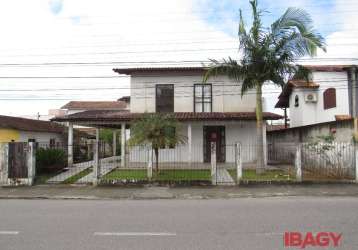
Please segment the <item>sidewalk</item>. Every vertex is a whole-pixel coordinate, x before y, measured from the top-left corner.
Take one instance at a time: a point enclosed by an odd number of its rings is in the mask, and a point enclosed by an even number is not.
[[[351,196],[358,197],[358,185],[352,184],[328,184],[324,185],[318,184],[305,185],[263,185],[234,187],[230,186],[226,187],[161,187],[157,186],[131,187],[116,186],[108,187],[78,186],[51,186],[15,187],[6,187],[0,188],[0,199],[218,199],[239,198],[250,197],[254,198],[265,197],[309,196]]]

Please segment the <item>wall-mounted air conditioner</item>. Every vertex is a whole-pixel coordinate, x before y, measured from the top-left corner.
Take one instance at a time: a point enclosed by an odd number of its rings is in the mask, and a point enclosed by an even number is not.
[[[317,94],[315,93],[306,93],[305,96],[305,102],[316,103],[317,101]]]

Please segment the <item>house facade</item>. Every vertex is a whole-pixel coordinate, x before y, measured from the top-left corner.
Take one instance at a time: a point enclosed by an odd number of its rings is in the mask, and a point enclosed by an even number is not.
[[[64,127],[55,123],[47,121],[36,120],[17,117],[5,116],[0,116],[0,142],[37,142],[48,145],[54,146],[59,145],[63,145],[66,140],[67,129]]]
[[[226,145],[233,145],[238,142],[244,145],[256,145],[256,125],[255,116],[256,96],[254,92],[241,96],[241,87],[240,85],[224,76],[221,76],[209,79],[207,83],[203,84],[202,80],[204,72],[203,68],[164,68],[160,69],[115,69],[117,73],[131,75],[131,107],[130,111],[133,113],[161,113],[188,114],[193,118],[181,119],[181,131],[177,131],[188,139],[188,146],[181,148],[182,155],[190,156],[190,161],[201,162],[210,162],[210,148],[211,142],[215,142],[218,150],[217,159],[218,162],[234,162],[234,152]],[[163,149],[163,161],[170,152],[179,149]],[[256,152],[252,152],[246,161],[254,161],[256,157]],[[196,149],[196,153],[190,152],[189,146]],[[187,157],[181,157],[182,161],[187,161]],[[235,114],[237,117],[230,118],[230,114]],[[229,117],[220,118],[221,114]],[[264,125],[264,135],[266,135],[266,129]],[[197,152],[201,147],[202,153]]]
[[[297,127],[334,121],[342,118],[346,119],[353,116],[357,106],[356,96],[357,96],[356,70],[354,66],[347,66],[332,65],[328,66],[305,66],[312,71],[311,78],[309,82],[302,80],[293,80],[288,83],[283,90],[275,107],[278,108],[285,108],[289,109],[289,113],[290,127]]]
[[[170,155],[177,154],[182,162],[210,162],[210,146],[213,141],[217,147],[217,163],[235,162],[233,147],[236,142],[248,147],[243,147],[243,162],[254,162],[256,158],[256,122],[255,105],[256,94],[253,90],[241,97],[241,85],[223,76],[212,78],[204,85],[202,79],[206,69],[202,67],[162,67],[160,68],[129,68],[113,69],[117,73],[131,76],[130,99],[130,111],[106,111],[102,110],[82,112],[54,119],[60,121],[66,121],[72,124],[97,127],[103,127],[122,128],[122,148],[125,148],[124,129],[130,129],[130,124],[147,113],[171,113],[181,124],[179,131],[175,131],[187,137],[187,144],[171,148],[167,147],[160,150],[161,161],[170,161]],[[122,151],[122,165],[129,161],[136,161],[135,154],[135,148],[131,148],[125,156]],[[282,119],[279,115],[264,112],[264,120],[270,120]],[[266,146],[266,128],[265,123],[263,128],[264,140]]]

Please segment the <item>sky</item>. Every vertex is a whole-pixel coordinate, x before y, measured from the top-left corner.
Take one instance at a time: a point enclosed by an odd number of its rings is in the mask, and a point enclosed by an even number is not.
[[[70,100],[115,100],[124,95],[129,95],[129,78],[117,76],[111,68],[120,67],[167,65],[193,65],[209,59],[221,59],[229,56],[237,58],[237,27],[239,10],[241,7],[245,19],[250,23],[250,8],[248,0],[150,0],[120,0],[2,0],[0,4],[0,29],[1,33],[0,62],[0,115],[35,116],[38,112],[42,115],[46,115],[49,109],[58,109]],[[264,10],[264,24],[268,25],[282,14],[287,7],[302,7],[311,14],[315,27],[326,39],[328,46],[328,53],[319,52],[317,59],[304,59],[301,63],[316,64],[357,64],[354,58],[358,58],[358,24],[355,20],[358,12],[358,1],[350,0],[259,0],[259,7]],[[280,112],[272,109],[280,90],[267,86],[265,96],[267,110]]]

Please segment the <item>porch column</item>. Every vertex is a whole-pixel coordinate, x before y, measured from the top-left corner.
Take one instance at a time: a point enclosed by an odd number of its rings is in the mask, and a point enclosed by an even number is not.
[[[116,156],[116,152],[117,140],[117,131],[115,130],[113,130],[113,147],[112,145],[113,151],[113,156]]]
[[[126,139],[126,132],[125,128],[126,124],[124,123],[122,123],[121,126],[121,167],[125,167],[125,155]]]
[[[188,132],[187,130],[188,138],[188,162],[189,166],[191,166],[192,160],[192,124],[190,123],[188,123]]]
[[[68,160],[68,167],[72,167],[73,165],[73,125],[72,123],[68,123],[68,154],[67,152]]]

